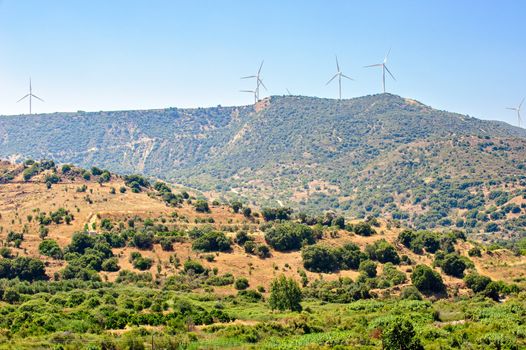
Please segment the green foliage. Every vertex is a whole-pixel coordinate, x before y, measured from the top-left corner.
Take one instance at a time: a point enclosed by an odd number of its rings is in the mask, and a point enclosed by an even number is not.
[[[359,235],[364,236],[370,236],[376,233],[369,223],[364,222],[360,222],[354,225],[353,226],[353,232]]]
[[[302,254],[303,266],[308,270],[314,272],[323,272],[327,273],[335,271],[339,269],[339,265],[338,258],[333,249],[322,245],[315,245],[306,247],[302,250]]]
[[[445,287],[442,279],[440,275],[429,267],[425,265],[417,265],[411,275],[411,280],[413,284],[418,290],[424,294],[439,294],[445,292]]]
[[[281,275],[272,281],[270,289],[269,305],[271,309],[276,309],[282,311],[288,310],[295,311],[301,311],[302,307],[300,303],[302,299],[302,295],[301,290],[296,281],[291,278],[288,278],[283,275]]]
[[[447,274],[458,278],[462,278],[464,274],[464,271],[468,266],[464,258],[456,253],[445,254],[436,254],[434,264],[439,267]]]
[[[284,220],[289,220],[291,215],[293,211],[291,208],[263,208],[261,212],[263,217],[265,221]]]
[[[192,249],[200,251],[210,252],[213,251],[221,251],[223,252],[231,250],[231,240],[223,232],[215,231],[210,231],[201,236],[194,240],[192,244]]]
[[[365,253],[373,260],[380,261],[378,262],[385,263],[390,262],[394,264],[400,264],[400,258],[395,248],[384,239],[380,240],[376,241],[372,244],[368,244],[365,248]]]
[[[244,290],[248,288],[249,286],[249,282],[247,278],[244,277],[240,277],[235,280],[234,287],[238,290]]]
[[[209,205],[207,201],[202,199],[201,199],[194,201],[194,206],[196,211],[198,212],[205,213],[209,213],[210,211]]]
[[[382,332],[382,339],[383,349],[388,350],[423,350],[424,348],[416,335],[413,325],[408,319],[398,318],[389,323],[387,327]]]
[[[360,263],[359,267],[359,271],[363,273],[366,277],[372,278],[376,277],[377,273],[377,264],[374,262],[370,260],[365,260]]]
[[[43,255],[51,257],[55,259],[62,259],[63,257],[63,253],[60,247],[56,241],[48,239],[42,241],[39,245],[39,252]]]
[[[291,222],[286,222],[284,223],[277,223],[273,225],[265,231],[265,240],[271,247],[279,251],[299,250],[304,244],[313,244],[317,240],[311,227],[302,224]]]
[[[42,261],[38,259],[26,257],[17,257],[13,259],[0,259],[0,278],[4,278],[9,279],[18,278],[26,281],[43,280],[47,279],[47,275],[45,273],[45,269],[44,265]]]

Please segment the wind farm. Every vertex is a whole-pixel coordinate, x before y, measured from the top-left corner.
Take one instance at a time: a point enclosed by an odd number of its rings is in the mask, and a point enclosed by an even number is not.
[[[33,114],[32,113],[32,99],[34,98],[42,102],[44,102],[44,100],[32,93],[32,86],[31,77],[29,80],[29,90],[28,94],[27,94],[18,100],[17,103],[22,101],[27,98],[29,103],[29,115]]]

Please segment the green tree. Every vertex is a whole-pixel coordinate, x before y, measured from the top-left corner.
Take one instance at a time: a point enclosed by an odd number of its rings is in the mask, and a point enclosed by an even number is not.
[[[420,341],[417,337],[412,323],[406,319],[402,318],[398,318],[389,324],[382,332],[382,345],[384,350],[422,350],[424,349]]]
[[[274,310],[276,309],[282,311],[286,310],[297,311],[301,311],[302,309],[301,305],[302,293],[298,283],[294,279],[285,277],[286,276],[282,275],[272,281],[270,291],[269,304],[270,308]]]
[[[440,275],[429,267],[425,265],[417,265],[412,273],[411,278],[413,285],[421,292],[425,294],[440,293],[444,292],[445,288],[443,281]]]

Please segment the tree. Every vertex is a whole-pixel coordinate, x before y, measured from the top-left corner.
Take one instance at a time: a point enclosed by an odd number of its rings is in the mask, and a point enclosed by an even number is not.
[[[376,233],[369,223],[364,222],[360,222],[353,226],[353,230],[354,232],[355,233],[362,236],[370,236]]]
[[[235,201],[231,203],[231,206],[234,213],[238,213],[241,208],[243,208],[243,207],[242,203],[238,201]]]
[[[244,290],[248,288],[249,286],[249,282],[247,278],[243,277],[239,277],[235,282],[235,284],[234,285],[237,290]]]
[[[207,201],[205,200],[196,200],[194,203],[195,210],[198,212],[205,213],[209,213],[210,211],[209,205]]]
[[[370,260],[365,260],[360,263],[359,267],[359,271],[363,273],[366,277],[372,278],[376,277],[377,273],[377,264]]]
[[[210,231],[199,237],[194,241],[192,245],[192,249],[200,251],[210,252],[213,251],[219,251],[223,252],[231,250],[231,242],[230,238],[226,236],[223,232],[215,231]]]
[[[42,241],[39,245],[39,252],[43,255],[51,257],[55,259],[62,259],[63,255],[63,253],[57,242],[53,240],[47,239]]]
[[[269,228],[265,233],[265,239],[268,244],[276,250],[283,251],[295,250],[300,249],[303,243],[307,244],[311,244],[315,243],[314,231],[308,226],[302,224],[291,222],[286,222],[284,223],[278,223]]]
[[[272,281],[270,290],[269,305],[271,309],[283,311],[285,310],[298,311],[303,310],[300,303],[302,299],[302,293],[298,283],[294,279],[285,277],[286,276],[282,275]]]
[[[303,248],[302,253],[302,258],[304,267],[309,271],[316,272],[323,272],[327,273],[332,272],[338,270],[339,266],[338,260],[336,255],[333,249],[322,245],[315,245]]]
[[[375,242],[371,245],[367,245],[365,249],[366,254],[373,260],[376,260],[382,263],[390,262],[394,264],[400,264],[400,258],[394,247],[388,243],[384,238]]]
[[[411,278],[413,285],[421,292],[425,294],[440,293],[445,292],[445,287],[442,279],[440,275],[429,267],[425,265],[417,265],[412,273]]]
[[[463,277],[464,271],[467,267],[465,262],[458,254],[452,253],[454,254],[447,254],[444,258],[439,265],[445,273],[451,276],[457,277],[459,278]]]
[[[404,318],[398,318],[389,324],[382,332],[382,344],[384,350],[422,350],[424,349],[420,341],[417,337],[412,323]]]
[[[464,282],[466,283],[467,287],[473,290],[473,292],[478,293],[483,292],[490,283],[492,282],[490,278],[486,276],[480,275],[476,273],[470,273],[464,277]]]

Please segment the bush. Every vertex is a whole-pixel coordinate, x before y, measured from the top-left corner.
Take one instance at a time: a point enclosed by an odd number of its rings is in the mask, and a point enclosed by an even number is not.
[[[301,305],[302,295],[301,290],[297,282],[291,278],[288,278],[282,275],[271,282],[269,302],[270,308],[274,310],[276,309],[282,311],[286,310],[297,311],[301,311],[302,309]]]
[[[418,338],[411,322],[405,319],[398,318],[389,324],[382,332],[382,339],[383,349],[388,350],[423,350],[424,348],[421,344]]]
[[[363,273],[366,277],[372,278],[376,277],[377,273],[377,264],[370,260],[365,260],[360,263],[359,267],[359,271]]]
[[[388,243],[384,238],[375,242],[371,245],[366,245],[365,252],[372,260],[376,260],[382,263],[390,262],[394,264],[400,264],[400,258],[394,247]]]
[[[193,271],[196,274],[202,274],[204,271],[205,273],[205,269],[202,265],[202,264],[197,261],[191,260],[187,260],[184,264],[184,270],[187,274],[189,271]]]
[[[231,250],[231,240],[222,232],[214,231],[210,231],[199,237],[194,241],[192,245],[192,249],[200,251],[210,252],[213,251],[219,251],[223,252]]]
[[[425,265],[417,265],[412,273],[411,278],[413,285],[421,292],[425,294],[441,293],[445,291],[445,287],[442,279],[440,275],[429,267]]]
[[[140,249],[144,249],[147,250],[152,249],[154,240],[153,238],[153,234],[150,232],[136,232],[133,238],[133,242],[134,246]]]
[[[311,244],[315,243],[316,237],[315,239],[313,230],[309,227],[302,224],[290,222],[280,223],[271,226],[265,233],[265,240],[270,246],[279,251],[299,250],[303,244]]]
[[[239,277],[238,280],[237,278],[234,285],[237,290],[244,290],[248,288],[249,287],[249,283],[247,278],[243,277]]]
[[[209,213],[210,211],[209,205],[207,201],[205,200],[196,200],[194,203],[195,210],[198,212],[205,213]]]
[[[437,254],[435,257],[435,264],[441,267],[444,272],[448,275],[460,278],[463,277],[464,271],[467,267],[466,263],[462,257],[455,253],[451,253],[444,256]]]
[[[353,232],[356,234],[363,236],[370,236],[376,233],[369,223],[363,222],[362,222],[355,224],[353,227]]]
[[[488,285],[492,282],[490,278],[476,273],[472,273],[465,276],[464,280],[468,288],[472,289],[474,293],[479,293],[484,291]]]
[[[263,208],[262,212],[261,212],[263,217],[265,221],[284,220],[289,220],[292,213],[293,212],[291,208]]]
[[[63,253],[57,242],[53,240],[47,239],[42,241],[39,245],[39,250],[40,254],[51,257],[55,259],[62,259],[63,257]]]
[[[154,261],[150,258],[144,257],[143,258],[141,254],[138,254],[138,256],[136,255],[132,257],[132,263],[133,267],[143,271],[145,270],[149,270],[152,266]]]
[[[0,278],[12,279],[17,278],[21,280],[30,281],[39,280],[43,280],[47,279],[47,275],[45,273],[45,269],[44,265],[42,261],[38,259],[26,257],[18,257],[14,259],[0,259]]]
[[[267,258],[271,256],[270,252],[270,248],[267,245],[263,244],[258,244],[255,249],[255,253],[259,258],[263,259]]]
[[[408,286],[401,290],[400,298],[406,300],[422,300],[422,296],[421,294],[415,286]]]
[[[348,243],[338,249],[338,258],[340,265],[340,269],[351,269],[355,270],[359,268],[361,262],[368,259],[368,256],[364,253],[360,251],[359,247],[355,244],[351,243]]]
[[[240,231],[236,233],[235,241],[238,245],[242,246],[248,241],[254,240],[248,235],[247,231]]]
[[[323,272],[327,273],[335,271],[339,269],[339,264],[337,256],[332,248],[327,247],[322,245],[314,245],[303,248],[302,253],[303,266],[309,271],[316,272]]]
[[[120,266],[118,264],[118,260],[116,257],[112,257],[107,259],[102,262],[101,270],[104,271],[111,272],[115,272],[120,270]]]
[[[468,255],[471,257],[481,257],[482,255],[482,253],[479,247],[473,247],[468,250]]]

